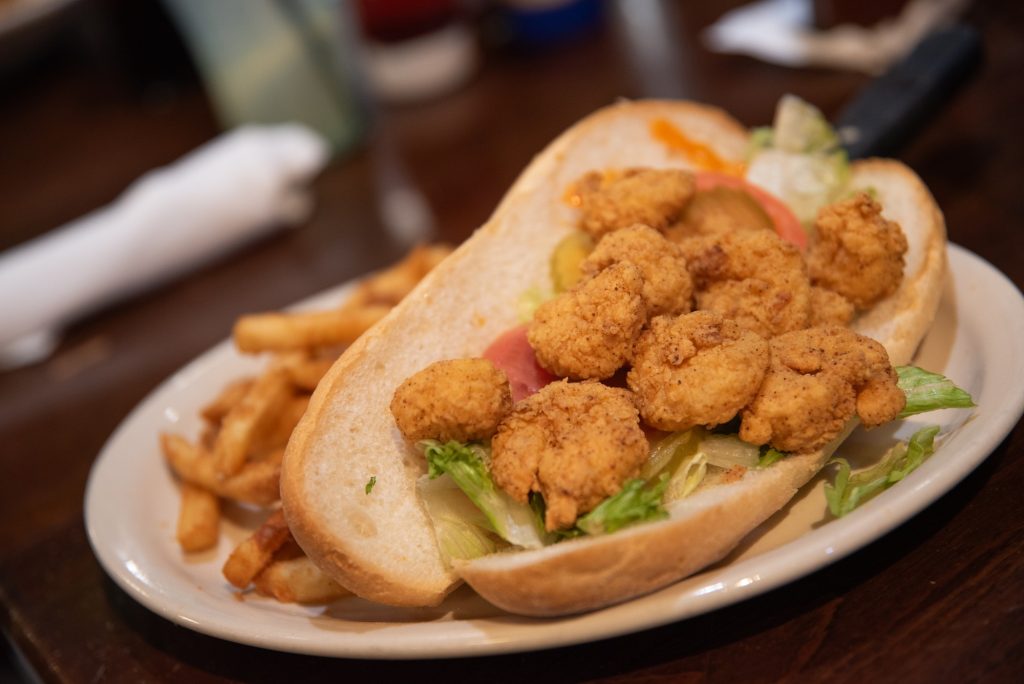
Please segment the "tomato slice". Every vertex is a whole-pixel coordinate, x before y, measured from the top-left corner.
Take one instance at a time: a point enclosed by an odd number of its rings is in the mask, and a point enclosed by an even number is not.
[[[774,223],[776,231],[781,238],[795,245],[802,251],[806,249],[808,241],[807,235],[799,221],[790,209],[780,200],[773,195],[759,187],[739,177],[722,173],[710,172],[697,172],[695,176],[695,190],[700,191],[722,186],[744,191],[758,202]]]
[[[483,356],[504,372],[509,379],[513,401],[517,402],[534,393],[557,378],[540,366],[527,339],[527,325],[522,325],[511,329],[502,334],[484,351]]]

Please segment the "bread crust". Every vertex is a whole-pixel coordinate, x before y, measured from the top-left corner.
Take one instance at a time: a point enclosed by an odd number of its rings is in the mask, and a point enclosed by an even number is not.
[[[543,150],[514,184],[488,222],[430,274],[402,303],[344,353],[319,385],[287,448],[280,483],[284,513],[295,538],[315,563],[340,584],[363,598],[398,606],[436,606],[463,578],[489,601],[511,612],[529,615],[556,615],[592,609],[634,597],[674,582],[725,556],[743,537],[782,506],[824,463],[830,450],[790,457],[766,470],[751,470],[739,482],[707,488],[673,505],[668,520],[638,526],[606,536],[575,540],[535,551],[498,554],[458,564],[456,573],[442,564],[431,525],[414,487],[424,465],[404,444],[387,410],[394,387],[414,372],[440,359],[478,356],[493,339],[515,324],[516,299],[527,289],[548,284],[547,262],[554,245],[574,227],[574,210],[561,200],[566,186],[588,170],[628,166],[689,167],[687,160],[651,138],[647,127],[653,118],[666,118],[728,160],[741,160],[746,146],[746,129],[719,109],[686,102],[620,102],[583,119]],[[908,267],[914,267],[897,292],[857,324],[857,330],[880,340],[896,363],[907,362],[934,316],[945,266],[945,234],[941,216],[926,188],[909,169],[895,161],[858,162],[853,177],[877,189],[884,206],[892,198],[894,219],[912,221]],[[371,495],[364,492],[364,485],[371,475],[378,479]]]

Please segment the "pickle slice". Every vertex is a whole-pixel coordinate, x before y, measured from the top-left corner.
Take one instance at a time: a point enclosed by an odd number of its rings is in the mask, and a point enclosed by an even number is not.
[[[553,286],[556,293],[565,292],[579,282],[582,276],[581,264],[594,248],[594,241],[588,234],[581,232],[573,232],[558,243],[552,255],[550,267]]]

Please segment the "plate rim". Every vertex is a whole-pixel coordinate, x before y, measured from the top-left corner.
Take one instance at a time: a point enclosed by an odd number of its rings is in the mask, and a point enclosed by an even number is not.
[[[339,629],[322,629],[318,623],[334,618],[294,614],[288,616],[289,625],[295,618],[309,627],[299,635],[260,627],[261,620],[248,621],[241,628],[230,620],[198,620],[181,609],[181,602],[169,601],[132,573],[96,525],[102,510],[105,468],[112,467],[120,441],[184,377],[198,371],[232,349],[228,338],[196,357],[149,392],[118,425],[101,449],[90,470],[84,501],[85,526],[91,548],[106,573],[130,596],[151,611],[188,629],[229,641],[279,651],[322,656],[373,659],[433,659],[502,654],[547,649],[606,639],[691,618],[753,597],[822,569],[888,533],[946,494],[989,456],[1016,424],[1024,410],[1024,389],[1012,396],[978,420],[986,429],[958,429],[939,447],[969,454],[934,469],[927,463],[901,483],[903,504],[897,510],[869,503],[850,516],[829,523],[794,540],[750,558],[706,571],[644,596],[597,611],[563,618],[526,618],[502,614],[494,617],[403,623],[376,623],[375,629],[362,628],[341,634]],[[963,247],[949,243],[950,274],[983,280],[1000,295],[1000,307],[1010,312],[1001,322],[1024,337],[1024,299],[1015,284],[988,262]],[[305,300],[296,308],[308,308],[341,298],[354,284],[346,282]],[[1001,368],[998,374],[1019,379],[1018,386],[1024,388],[1024,361],[1017,360],[1011,373]],[[998,344],[1012,335],[985,336]],[[501,637],[488,636],[491,627],[507,633]]]

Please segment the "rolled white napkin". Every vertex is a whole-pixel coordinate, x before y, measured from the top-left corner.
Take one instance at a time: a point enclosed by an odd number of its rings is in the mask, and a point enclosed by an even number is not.
[[[845,25],[822,31],[813,30],[813,9],[811,0],[759,0],[728,12],[706,30],[702,38],[709,48],[717,52],[745,54],[770,62],[790,66],[823,66],[878,74],[911,50],[927,33],[955,17],[968,5],[968,0],[913,0],[906,5],[899,16],[870,28],[851,25]]]
[[[313,206],[306,183],[323,168],[330,154],[327,142],[318,134],[298,124],[247,126],[225,134],[170,165],[144,174],[110,205],[0,255],[0,366],[20,365],[49,355],[62,327],[79,317],[142,289],[161,283],[275,228],[295,224],[305,219]]]

